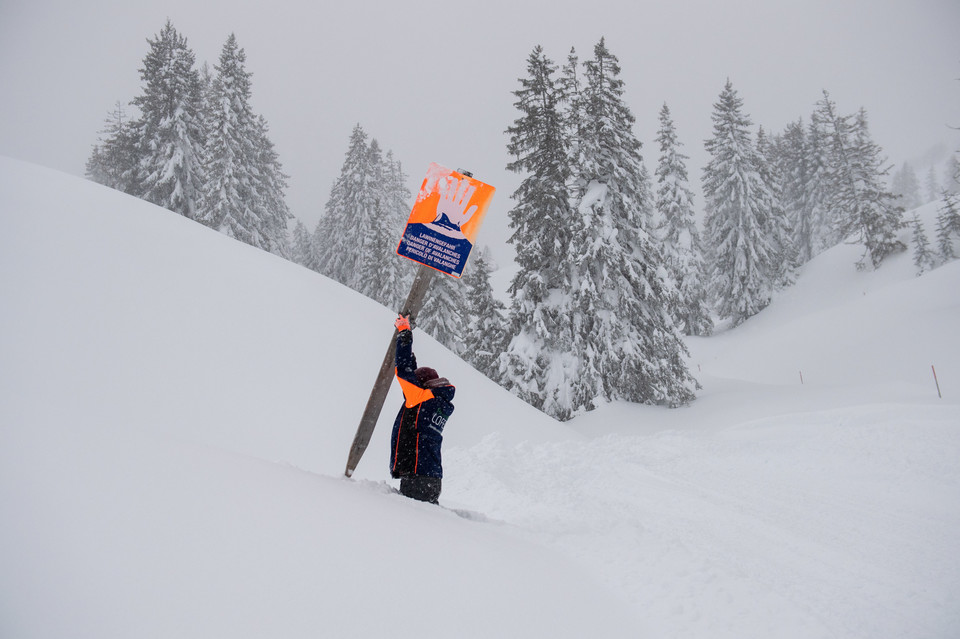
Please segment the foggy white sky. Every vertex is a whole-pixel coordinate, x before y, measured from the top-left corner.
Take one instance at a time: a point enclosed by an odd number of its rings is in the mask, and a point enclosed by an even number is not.
[[[768,131],[779,132],[789,121],[808,117],[825,87],[845,114],[866,107],[874,137],[893,164],[918,163],[939,144],[941,161],[960,144],[960,108],[960,3],[955,0],[806,0],[718,2],[714,0],[589,0],[498,0],[463,2],[360,0],[249,3],[228,1],[160,0],[0,0],[0,153],[79,175],[107,115],[117,100],[127,103],[140,92],[139,70],[148,45],[169,17],[202,62],[214,65],[228,35],[235,32],[253,76],[254,109],[265,116],[291,184],[287,199],[295,215],[313,229],[341,166],[352,126],[357,123],[401,160],[415,190],[430,161],[472,170],[478,178],[499,187],[480,239],[494,244],[502,238],[517,176],[506,172],[505,130],[516,116],[512,95],[532,47],[540,43],[555,62],[563,63],[572,45],[584,60],[602,35],[619,60],[648,170],[655,169],[657,114],[664,101],[671,107],[696,191],[706,159],[701,143],[711,135],[711,110],[728,76],[743,99],[745,111]]]

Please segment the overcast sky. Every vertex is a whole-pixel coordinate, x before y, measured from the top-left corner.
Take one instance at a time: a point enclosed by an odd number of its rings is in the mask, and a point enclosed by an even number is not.
[[[505,130],[517,116],[512,96],[532,48],[539,43],[553,60],[561,64],[573,46],[583,61],[601,36],[620,61],[647,168],[654,172],[658,151],[654,143],[661,104],[669,104],[697,192],[705,157],[702,142],[711,135],[711,112],[727,78],[733,82],[754,122],[775,133],[802,115],[806,121],[825,88],[845,114],[866,107],[874,139],[894,164],[921,163],[940,144],[940,162],[960,144],[960,108],[960,3],[956,0],[803,0],[726,2],[715,0],[475,0],[458,4],[433,1],[357,0],[252,3],[221,0],[0,0],[0,153],[80,175],[103,122],[116,101],[127,103],[140,93],[139,69],[152,39],[169,17],[202,62],[215,65],[228,34],[235,33],[253,76],[253,107],[268,120],[274,143],[291,181],[287,199],[293,213],[313,229],[341,167],[352,127],[358,123],[401,161],[415,188],[430,162],[467,169],[500,189],[486,218],[493,244],[502,237],[517,177],[506,172]]]

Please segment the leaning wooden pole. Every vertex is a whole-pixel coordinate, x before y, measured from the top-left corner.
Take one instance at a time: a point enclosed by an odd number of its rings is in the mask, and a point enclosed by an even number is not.
[[[392,337],[351,446],[345,470],[346,477],[351,477],[368,446],[394,377],[396,342],[398,331],[395,330]],[[402,315],[415,319],[423,304],[427,290],[433,276],[434,270],[426,265],[420,265],[405,303],[400,311]]]

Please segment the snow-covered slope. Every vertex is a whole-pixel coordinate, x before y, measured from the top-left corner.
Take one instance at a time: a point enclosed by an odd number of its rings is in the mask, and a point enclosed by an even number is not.
[[[342,478],[347,450],[392,331],[393,313],[328,280],[130,197],[60,174],[0,157],[0,637],[244,636],[683,637],[952,637],[960,625],[960,382],[960,261],[916,279],[906,254],[874,274],[855,272],[856,247],[838,247],[817,258],[770,308],[732,332],[691,342],[691,364],[705,387],[694,405],[674,411],[617,403],[562,426],[513,398],[423,335],[417,335],[416,354],[458,385],[457,410],[447,429],[443,504],[477,513],[473,519],[392,495],[386,469],[388,430],[400,398],[395,389],[354,481]],[[938,399],[930,365],[936,365],[945,398]]]

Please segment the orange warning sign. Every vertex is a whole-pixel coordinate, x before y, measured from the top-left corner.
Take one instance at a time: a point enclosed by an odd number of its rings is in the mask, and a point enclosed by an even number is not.
[[[462,275],[468,257],[489,204],[495,191],[494,187],[468,176],[433,163],[429,168],[412,210],[397,250],[398,254],[458,278]]]

